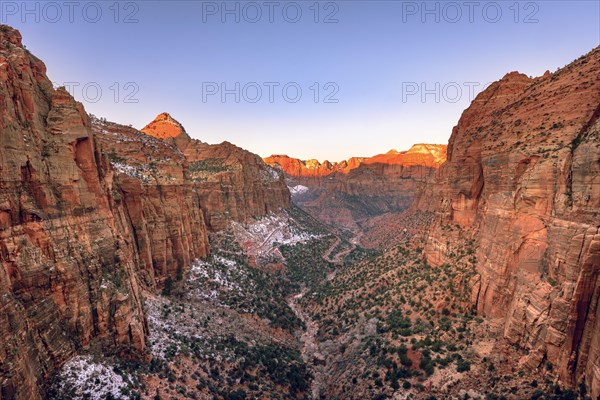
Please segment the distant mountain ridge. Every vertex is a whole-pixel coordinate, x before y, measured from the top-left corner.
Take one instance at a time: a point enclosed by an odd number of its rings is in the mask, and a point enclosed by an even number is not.
[[[269,165],[279,165],[288,176],[297,177],[324,177],[336,173],[346,174],[362,165],[375,164],[414,166],[419,165],[429,167],[437,167],[443,163],[446,158],[447,146],[440,144],[415,144],[409,150],[403,151],[398,151],[393,149],[384,154],[380,154],[370,157],[354,157],[338,162],[330,162],[326,160],[322,163],[315,159],[302,160],[285,155],[272,155],[263,159]]]
[[[311,213],[322,221],[340,229],[357,232],[362,230],[361,226],[369,219],[391,212],[400,212],[409,208],[419,185],[431,178],[446,159],[447,146],[436,144],[415,144],[409,150],[403,151],[391,150],[386,153],[368,157],[353,157],[335,164],[325,161],[321,163],[316,160],[304,161],[284,155],[275,155],[263,159],[267,164],[280,169],[285,173],[295,203]]]

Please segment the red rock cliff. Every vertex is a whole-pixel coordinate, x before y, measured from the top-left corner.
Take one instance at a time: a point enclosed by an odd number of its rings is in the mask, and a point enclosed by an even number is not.
[[[92,122],[83,109],[64,89],[54,90],[47,77],[45,65],[22,47],[20,33],[0,24],[0,249],[0,399],[39,399],[52,376],[63,363],[77,353],[93,348],[98,351],[144,357],[147,326],[142,305],[141,290],[161,288],[167,278],[180,279],[194,259],[209,254],[207,229],[221,229],[233,220],[245,221],[290,205],[289,193],[281,175],[261,161],[259,157],[227,143],[212,146],[190,139],[181,125],[166,114],[161,114],[144,134],[134,129],[96,119]]]
[[[446,158],[446,145],[417,144],[407,151],[399,152],[395,150],[368,158],[358,157],[332,164],[326,161],[322,165],[315,160],[303,161],[285,156],[272,156],[264,159],[267,163],[284,171],[290,186],[301,185],[309,190],[294,196],[294,201],[299,205],[323,221],[341,228],[355,230],[360,229],[359,225],[368,218],[390,212],[402,211],[412,204],[414,195],[420,184],[433,175]]]
[[[417,201],[417,208],[437,211],[438,217],[431,230],[426,251],[429,261],[436,265],[453,261],[447,244],[458,240],[458,231],[448,227],[458,225],[462,233],[475,239],[478,245],[477,262],[479,277],[474,284],[473,300],[479,313],[498,320],[503,327],[504,337],[519,347],[530,350],[522,361],[533,368],[551,362],[564,381],[572,384],[585,380],[595,399],[600,393],[600,57],[600,47],[555,73],[532,79],[513,71],[481,93],[463,114],[453,131],[448,145],[448,160],[437,173],[437,181],[426,186]]]
[[[181,153],[186,162],[187,175],[197,196],[209,229],[224,229],[231,220],[245,222],[255,217],[259,217],[280,209],[290,207],[291,203],[289,191],[285,183],[283,175],[263,162],[259,156],[227,142],[213,145],[190,138],[183,127],[166,113],[162,113],[141,131],[154,137],[164,138]]]
[[[8,27],[0,25],[0,204],[0,360],[0,398],[32,399],[41,398],[41,389],[58,366],[78,351],[95,345],[107,352],[133,351],[142,354],[144,350],[146,329],[135,269],[134,255],[129,243],[127,219],[113,197],[110,169],[101,156],[91,130],[91,124],[81,104],[75,102],[64,89],[54,90],[45,73],[45,65],[22,47],[20,33]]]
[[[195,259],[208,256],[209,250],[207,228],[202,210],[201,200],[190,179],[188,166],[185,157],[173,143],[155,138],[129,127],[95,119],[93,123],[94,130],[113,168],[116,177],[113,192],[114,196],[124,207],[134,238],[133,244],[135,248],[139,277],[146,286],[161,288],[167,277],[174,279],[180,278]]]
[[[362,165],[379,164],[388,165],[438,167],[446,160],[446,145],[426,144],[415,144],[409,150],[400,152],[391,149],[388,153],[378,155],[371,157],[353,157],[347,160],[332,163],[328,161],[321,163],[313,159],[304,161],[284,155],[273,155],[263,159],[267,164],[280,166],[289,177],[304,178],[324,177],[336,173],[348,174],[349,172],[358,168]]]

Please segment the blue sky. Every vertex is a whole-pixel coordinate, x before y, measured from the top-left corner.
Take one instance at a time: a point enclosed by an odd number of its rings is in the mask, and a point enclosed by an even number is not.
[[[335,160],[384,152],[392,148],[407,149],[414,143],[447,143],[451,130],[470,101],[469,88],[479,89],[514,69],[534,77],[563,66],[600,44],[600,1],[353,1],[242,2],[168,1],[84,1],[70,7],[63,2],[0,2],[0,20],[21,30],[26,47],[47,63],[49,78],[57,84],[76,82],[71,91],[90,113],[140,128],[164,110],[180,121],[192,136],[212,144],[227,140],[263,156],[283,153],[298,157]],[[222,89],[229,90],[223,100]]]

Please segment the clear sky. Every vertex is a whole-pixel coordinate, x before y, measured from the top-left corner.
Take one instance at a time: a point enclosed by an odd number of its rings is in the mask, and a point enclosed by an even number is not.
[[[91,114],[140,128],[164,110],[180,121],[194,138],[211,143],[229,141],[263,156],[282,153],[302,158],[336,161],[352,156],[372,155],[392,149],[407,149],[414,143],[447,143],[451,130],[471,100],[470,93],[514,70],[533,76],[562,67],[600,44],[600,1],[347,1],[217,1],[85,1],[73,3],[61,0],[40,2],[0,1],[0,22],[19,28],[27,47],[47,64],[49,78],[57,84],[76,82],[70,90]]]

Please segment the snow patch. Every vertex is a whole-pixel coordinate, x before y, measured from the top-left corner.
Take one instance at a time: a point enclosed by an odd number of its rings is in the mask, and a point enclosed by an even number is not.
[[[234,221],[231,226],[238,242],[242,245],[246,254],[253,256],[268,256],[276,252],[279,245],[286,244],[291,245],[308,241],[320,236],[302,229],[294,223],[292,218],[284,213],[272,213],[250,224],[242,224]]]
[[[119,162],[111,162],[113,168],[118,172],[137,179],[146,180],[151,176],[146,172],[147,168],[146,166],[134,166]]]
[[[271,182],[275,182],[279,180],[280,178],[279,172],[275,169],[267,165],[266,166],[266,170],[261,170],[260,173],[264,181]]]
[[[64,364],[58,376],[59,380],[58,387],[59,392],[63,394],[73,396],[68,398],[81,399],[85,398],[95,400],[105,399],[109,394],[118,399],[127,399],[122,394],[122,390],[128,386],[128,382],[125,381],[122,376],[114,372],[113,368],[100,362],[96,362],[89,356],[76,356]]]
[[[288,186],[288,188],[292,196],[297,195],[299,195],[307,193],[309,190],[309,188],[305,186],[301,185],[296,185],[292,187]]]

